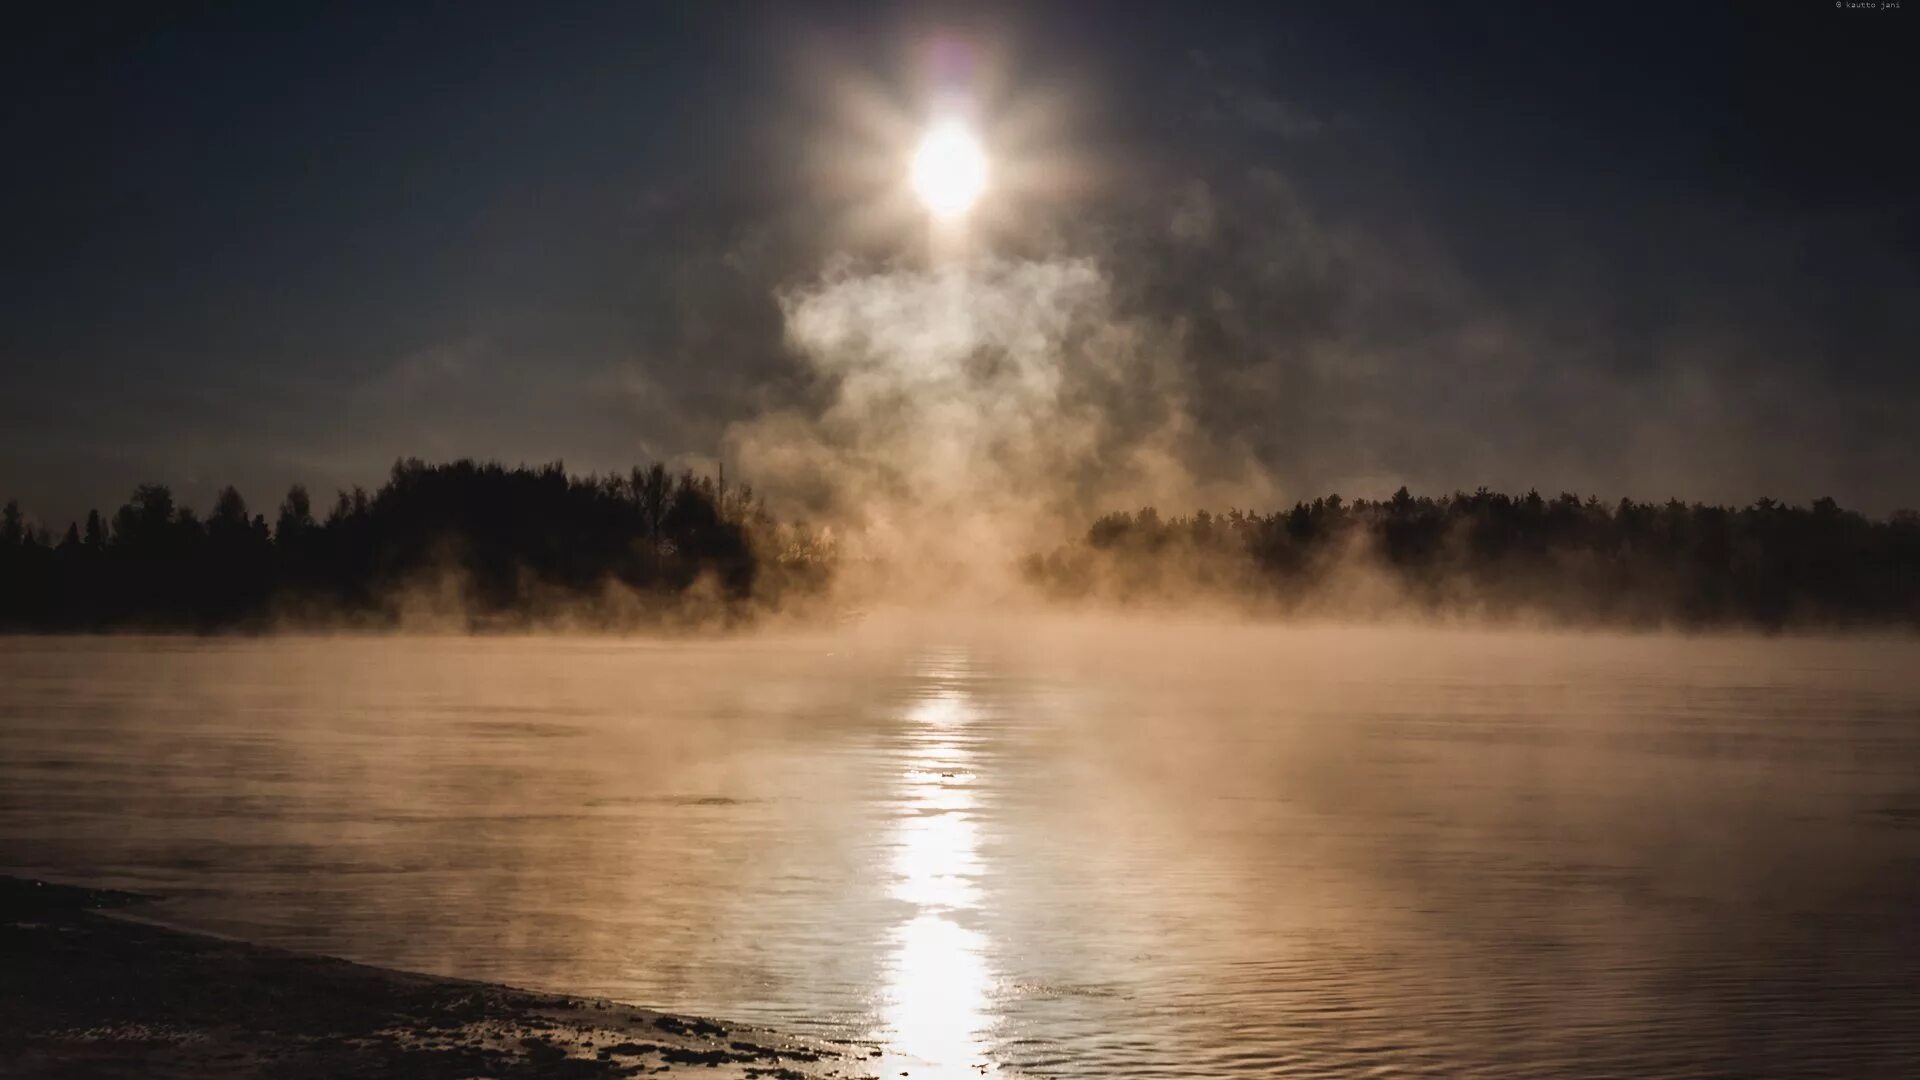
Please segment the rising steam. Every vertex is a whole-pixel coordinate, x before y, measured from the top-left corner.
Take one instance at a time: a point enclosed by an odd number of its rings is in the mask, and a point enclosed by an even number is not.
[[[1108,277],[1090,258],[982,259],[931,268],[862,272],[841,264],[814,282],[779,293],[788,340],[815,384],[814,408],[787,408],[729,428],[729,452],[764,490],[798,495],[806,508],[847,526],[850,562],[887,569],[892,588],[923,593],[899,577],[910,568],[918,580],[978,588],[1004,584],[1018,555],[1083,527],[1088,511],[1117,499],[1186,501],[1193,492],[1181,462],[1191,430],[1186,379],[1164,332],[1115,314]]]

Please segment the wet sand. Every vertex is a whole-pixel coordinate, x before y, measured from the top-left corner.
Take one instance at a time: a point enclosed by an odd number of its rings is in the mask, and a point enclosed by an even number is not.
[[[710,1078],[801,1080],[873,1076],[877,1047],[797,1039],[702,1019],[670,1016],[608,1001],[540,994],[487,984],[395,971],[195,934],[140,921],[141,896],[0,876],[0,1075],[34,1077],[404,1076],[409,1077],[618,1077],[688,1072]]]

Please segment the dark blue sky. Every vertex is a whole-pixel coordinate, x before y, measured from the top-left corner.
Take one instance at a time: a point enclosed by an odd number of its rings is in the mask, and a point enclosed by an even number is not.
[[[750,5],[69,5],[12,26],[3,47],[6,245],[0,248],[0,488],[55,528],[153,478],[201,508],[229,481],[268,513],[288,483],[375,485],[394,457],[472,455],[610,469],[657,456],[695,463],[722,451],[728,429],[772,408],[807,408],[812,388],[783,338],[778,293],[813,281],[837,255],[884,267],[913,246],[845,228],[850,200],[819,168],[845,134],[837,74],[896,91],[903,115],[921,106],[914,69],[933,35],[970,43],[1000,66],[995,108],[1040,104],[1073,184],[1019,209],[1020,227],[997,239],[1010,259],[1095,258],[1124,317],[1163,327],[1197,428],[1184,462],[1199,479],[1257,462],[1277,496],[1487,486],[1740,501],[1831,494],[1875,512],[1920,503],[1920,226],[1915,213],[1915,11],[1859,11],[1815,3],[1760,5],[1336,5],[1072,4],[985,8]]]

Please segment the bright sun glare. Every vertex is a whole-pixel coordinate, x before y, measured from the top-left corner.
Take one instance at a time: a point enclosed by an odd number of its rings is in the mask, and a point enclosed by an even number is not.
[[[955,219],[965,214],[983,192],[987,178],[987,160],[980,143],[964,125],[956,121],[945,121],[931,128],[920,142],[912,160],[911,179],[913,189],[932,214],[939,219]]]

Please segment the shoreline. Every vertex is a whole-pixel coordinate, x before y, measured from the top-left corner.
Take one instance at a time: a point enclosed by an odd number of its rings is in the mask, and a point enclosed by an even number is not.
[[[154,897],[0,875],[0,1017],[0,1076],[301,1077],[361,1076],[598,1078],[679,1073],[690,1068],[713,1080],[853,1080],[874,1075],[881,1050],[872,1044],[789,1037],[757,1028],[668,1014],[600,999],[534,992],[487,983],[387,969],[177,929],[141,918],[136,908]]]

